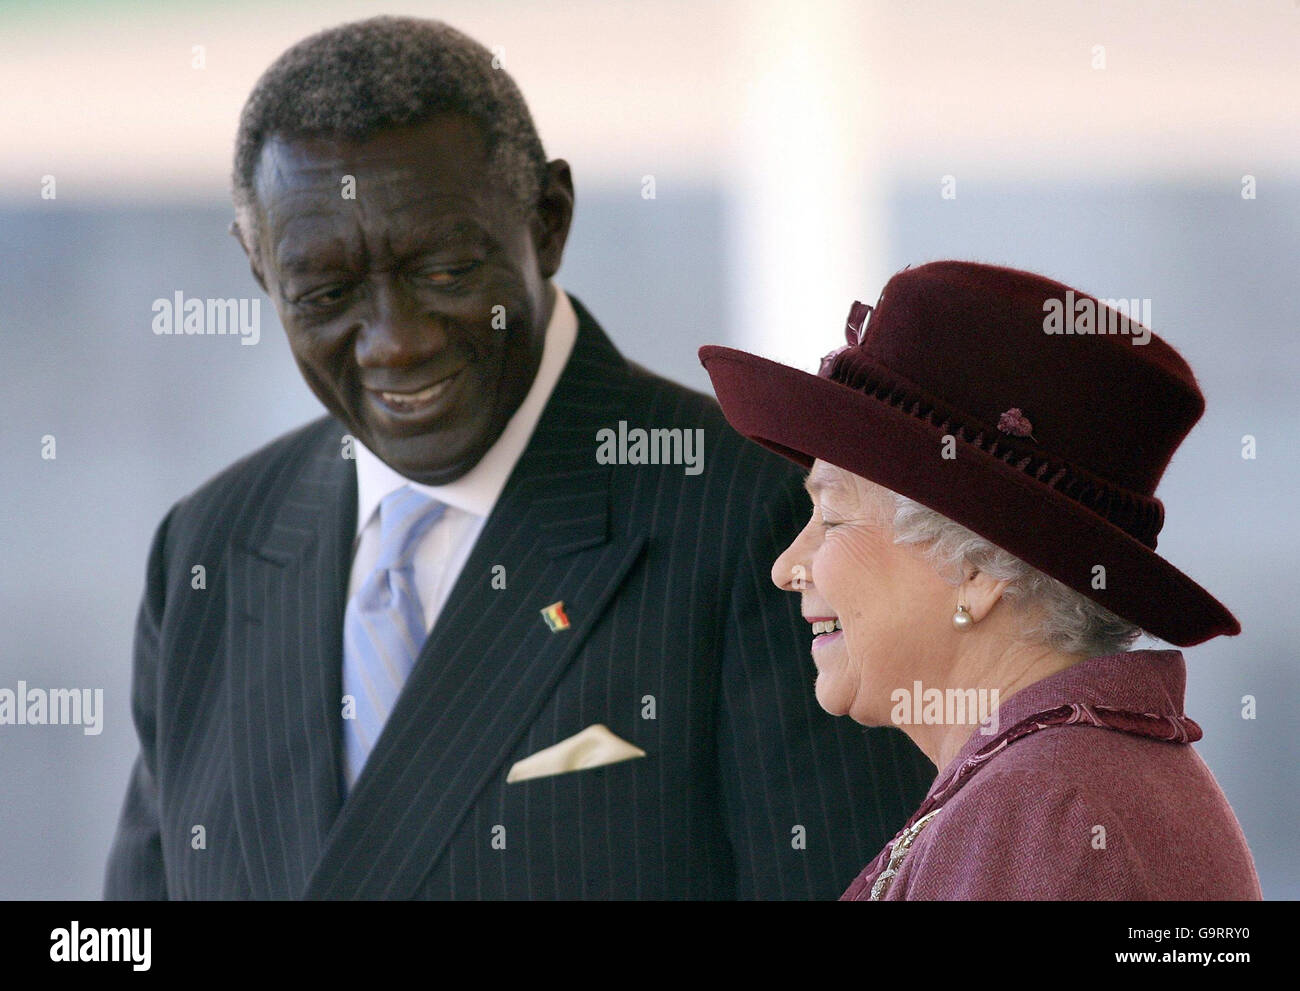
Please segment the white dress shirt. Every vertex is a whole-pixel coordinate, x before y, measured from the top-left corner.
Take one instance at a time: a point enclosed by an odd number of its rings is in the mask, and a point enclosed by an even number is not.
[[[546,329],[540,366],[526,397],[492,447],[470,471],[453,482],[439,486],[420,485],[397,472],[357,440],[355,444],[358,504],[357,533],[347,598],[351,599],[376,565],[380,548],[379,505],[385,496],[405,484],[446,504],[444,516],[421,537],[413,560],[415,581],[425,618],[426,631],[431,630],[461,572],[488,517],[535,428],[543,410],[571,354],[577,335],[577,316],[567,295],[556,285],[554,308]]]

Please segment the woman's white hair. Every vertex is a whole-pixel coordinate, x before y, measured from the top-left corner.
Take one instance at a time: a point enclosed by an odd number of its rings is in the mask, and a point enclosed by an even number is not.
[[[890,492],[895,502],[893,518],[894,541],[900,544],[923,545],[926,556],[947,580],[957,585],[974,568],[996,579],[1008,581],[1002,597],[1025,617],[1024,635],[1065,652],[1094,656],[1125,651],[1143,630],[947,517],[902,495]]]

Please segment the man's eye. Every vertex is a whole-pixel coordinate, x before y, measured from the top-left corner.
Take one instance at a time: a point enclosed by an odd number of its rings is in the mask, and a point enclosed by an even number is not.
[[[434,285],[443,286],[451,285],[455,283],[478,267],[478,262],[470,262],[465,264],[428,270],[421,273],[421,277],[426,281]]]
[[[347,291],[347,287],[336,285],[323,287],[305,294],[296,301],[299,305],[318,306],[328,306],[341,302]]]

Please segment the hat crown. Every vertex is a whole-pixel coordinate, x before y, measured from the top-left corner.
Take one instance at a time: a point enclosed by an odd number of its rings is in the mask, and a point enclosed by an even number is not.
[[[1188,365],[1171,347],[1139,322],[1145,306],[1134,300],[1127,315],[1092,296],[1036,274],[991,265],[945,261],[907,269],[890,278],[859,336],[849,329],[850,344],[826,364],[825,376],[856,388],[884,378],[920,401],[953,411],[961,421],[999,436],[1020,436],[1044,454],[1077,467],[1112,485],[1151,497],[1173,453],[1204,410],[1204,400]]]

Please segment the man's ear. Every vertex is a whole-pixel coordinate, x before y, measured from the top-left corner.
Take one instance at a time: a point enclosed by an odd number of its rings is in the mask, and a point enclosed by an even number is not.
[[[250,270],[254,278],[263,291],[269,293],[261,268],[259,255],[255,246],[251,246],[249,242],[250,238],[245,233],[236,218],[229,226],[229,233],[236,238],[249,261]]]
[[[1010,582],[1004,579],[995,579],[980,570],[967,576],[961,587],[961,593],[973,620],[977,623],[987,616],[996,604],[1002,599],[1003,593]]]
[[[533,237],[540,270],[544,278],[550,279],[559,269],[570,228],[575,200],[570,168],[566,161],[558,159],[548,163],[545,183],[540,192],[533,220]]]

